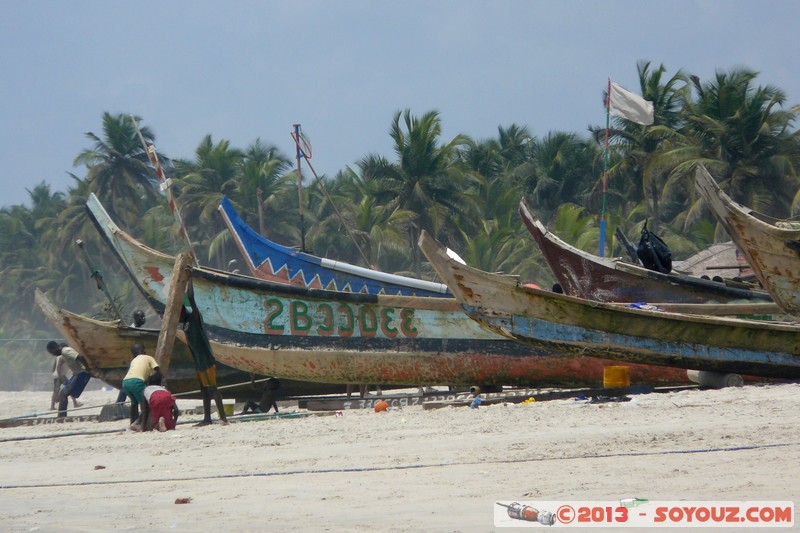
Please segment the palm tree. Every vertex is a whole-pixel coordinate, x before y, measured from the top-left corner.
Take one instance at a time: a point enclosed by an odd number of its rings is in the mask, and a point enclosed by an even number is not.
[[[507,128],[498,127],[498,137],[477,142],[470,143],[459,150],[459,158],[467,167],[490,180],[514,178],[513,171],[522,164],[530,159],[530,150],[531,142],[535,140],[530,134],[527,128],[513,124]]]
[[[580,139],[575,133],[559,132],[551,132],[541,140],[535,139],[530,143],[530,158],[515,168],[513,174],[523,179],[526,191],[537,211],[542,212],[542,218],[547,220],[555,209],[564,202],[585,203],[594,175],[593,163],[597,158],[597,150],[594,144],[585,139]]]
[[[688,92],[686,75],[680,70],[669,79],[665,79],[666,69],[663,64],[653,71],[649,61],[639,61],[636,66],[642,97],[654,104],[654,125],[644,126],[620,117],[614,117],[609,133],[610,158],[608,191],[610,197],[617,198],[617,205],[627,210],[640,202],[644,202],[646,207],[646,218],[650,220],[650,228],[656,233],[663,218],[661,207],[665,182],[671,169],[669,163],[654,157],[665,139],[670,138],[681,125],[681,112],[684,107]],[[605,136],[605,130],[594,126],[592,132],[597,140]]]
[[[499,147],[499,152],[504,164],[503,173],[509,173],[530,159],[530,149],[531,143],[535,140],[527,128],[513,124],[507,128],[499,127],[497,143]]]
[[[85,196],[73,195],[76,189],[70,189],[68,200],[61,192],[51,193],[49,185],[43,183],[28,191],[33,207],[13,206],[0,210],[0,290],[6,297],[0,308],[0,322],[14,324],[12,330],[18,337],[31,337],[30,332],[42,327],[44,319],[33,302],[34,291],[36,287],[51,293],[59,302],[71,302],[71,308],[81,313],[96,309],[95,303],[102,300],[85,297],[94,285],[75,247],[75,222],[79,220],[88,223],[83,207]],[[93,228],[86,234],[96,236],[97,232]]]
[[[399,207],[399,199],[395,198],[386,203],[378,203],[375,192],[380,190],[378,181],[367,180],[348,167],[337,174],[333,180],[326,180],[325,185],[328,194],[322,197],[319,187],[308,188],[313,217],[319,222],[312,226],[309,237],[315,252],[333,258],[338,258],[370,267],[397,273],[405,272],[409,265],[407,254],[408,249],[406,237],[407,227],[414,218],[414,214]]]
[[[196,150],[194,161],[177,161],[175,166],[178,177],[177,184],[176,203],[192,240],[199,260],[203,256],[206,260],[215,262],[218,267],[223,267],[228,258],[223,254],[212,256],[210,252],[213,240],[217,240],[214,251],[221,251],[226,248],[220,245],[219,239],[227,240],[227,233],[217,212],[217,208],[223,196],[233,194],[237,188],[243,152],[230,146],[230,141],[222,140],[214,144],[210,134],[205,136]]]
[[[89,192],[94,192],[102,202],[111,215],[125,227],[130,227],[136,222],[138,215],[145,211],[159,200],[159,194],[153,183],[155,176],[154,170],[150,167],[148,157],[137,133],[134,119],[125,114],[113,115],[105,111],[102,116],[103,130],[103,138],[91,132],[85,134],[94,144],[93,148],[82,151],[74,160],[74,166],[85,165],[87,169],[86,178],[89,182]],[[152,143],[155,137],[147,126],[141,128],[142,135],[148,143]]]
[[[786,100],[785,93],[773,86],[752,86],[757,73],[742,69],[728,73],[718,72],[714,81],[701,85],[698,78],[693,78],[695,88],[700,96],[688,119],[690,128],[705,146],[704,154],[715,161],[710,167],[717,171],[717,175],[736,201],[749,205],[787,213],[788,205],[783,194],[774,193],[786,190],[787,185],[797,186],[797,177],[794,170],[797,150],[796,142],[785,142],[790,135],[789,128],[797,117],[797,108],[786,111],[778,109]]]
[[[268,205],[274,203],[281,190],[291,186],[291,176],[287,174],[291,167],[291,162],[278,151],[277,147],[264,145],[258,139],[244,151],[238,178],[236,189],[231,199],[243,215],[256,214],[259,222],[259,232],[263,235],[267,235],[268,229],[264,221],[264,208]],[[271,212],[270,216],[271,226],[278,222],[274,217],[280,212]]]
[[[459,239],[459,233],[453,222],[454,215],[461,213],[467,219],[473,219],[470,215],[476,208],[465,191],[472,176],[458,160],[457,149],[472,142],[464,135],[458,135],[446,144],[440,144],[441,122],[438,111],[431,111],[420,117],[414,117],[409,109],[395,113],[390,131],[397,159],[397,163],[390,163],[382,157],[367,156],[359,164],[366,179],[374,179],[381,182],[382,188],[375,198],[378,203],[384,204],[395,198],[399,198],[399,208],[414,213],[414,220],[407,228],[408,244],[411,250],[414,270],[420,276],[420,261],[417,243],[422,228],[446,242],[450,239]]]
[[[489,180],[494,180],[503,176],[506,162],[503,157],[502,152],[502,148],[496,139],[489,139],[481,141],[470,143],[458,151],[457,155],[460,161],[465,167]]]
[[[65,201],[65,194],[61,192],[51,193],[50,185],[42,181],[32,189],[34,190],[26,189],[31,201],[31,215],[35,218],[57,215],[59,211],[63,208]]]
[[[737,201],[775,217],[785,217],[790,213],[792,200],[785,190],[796,191],[800,183],[796,170],[798,162],[798,133],[791,130],[799,109],[795,107],[785,111],[779,108],[785,101],[785,94],[774,86],[754,86],[757,73],[746,69],[737,69],[729,72],[719,71],[711,82],[702,83],[696,76],[692,76],[692,86],[697,93],[697,100],[689,102],[685,114],[685,127],[672,139],[662,158],[669,159],[674,163],[667,189],[679,190],[688,199],[680,216],[684,230],[701,218],[703,212],[692,183],[695,164],[704,164],[714,175],[723,188]]]
[[[587,210],[581,206],[573,204],[563,204],[556,211],[551,224],[551,230],[562,239],[578,248],[586,250],[592,249],[596,249],[599,238],[599,229],[595,222],[594,216],[587,216]]]
[[[488,271],[501,271],[508,258],[515,252],[513,238],[516,231],[507,227],[497,228],[490,222],[484,220],[480,232],[464,235],[464,245],[458,253],[471,266]]]

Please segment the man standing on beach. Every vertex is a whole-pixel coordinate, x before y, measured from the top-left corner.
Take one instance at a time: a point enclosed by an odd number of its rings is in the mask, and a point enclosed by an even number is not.
[[[70,395],[75,400],[80,396],[91,377],[87,360],[75,350],[64,343],[59,344],[54,341],[49,341],[46,347],[47,351],[55,357],[61,357],[64,363],[72,374],[64,383],[59,390],[59,400],[58,413],[57,417],[62,419],[66,417],[69,400]]]
[[[216,361],[208,339],[204,322],[194,297],[193,282],[190,276],[187,283],[187,292],[188,302],[191,307],[191,312],[184,305],[181,311],[181,318],[189,347],[193,357],[203,399],[204,419],[195,426],[211,425],[211,398],[214,398],[220,418],[220,425],[228,425],[222,399],[216,383]]]
[[[158,364],[152,356],[145,354],[144,344],[138,343],[131,346],[131,352],[134,357],[130,364],[128,372],[122,382],[122,389],[131,401],[130,416],[131,429],[136,430],[141,430],[142,422],[140,419],[139,405],[144,403],[144,389],[152,374],[156,374],[161,377],[160,369]]]
[[[53,391],[51,399],[50,411],[56,410],[56,403],[58,402],[61,386],[67,381],[68,377],[66,365],[63,356],[59,355],[54,362],[52,375],[54,383]],[[73,406],[75,408],[81,407],[83,404],[77,401],[76,397],[72,396]]]

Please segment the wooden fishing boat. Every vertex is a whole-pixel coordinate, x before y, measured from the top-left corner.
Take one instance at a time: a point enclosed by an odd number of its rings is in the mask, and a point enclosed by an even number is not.
[[[306,381],[411,385],[492,385],[577,386],[601,383],[604,366],[610,361],[590,357],[564,358],[560,352],[525,347],[484,329],[467,317],[455,299],[337,292],[278,284],[197,266],[192,272],[195,297],[202,312],[218,361],[249,372]],[[144,246],[115,225],[95,197],[91,196],[87,204],[90,216],[135,283],[154,308],[160,311],[164,309],[172,277],[174,258]],[[687,382],[685,372],[653,367],[637,366],[631,369],[631,380],[654,384]]]
[[[349,292],[417,296],[452,297],[446,285],[382,272],[338,261],[317,257],[301,251],[278,244],[260,235],[243,221],[227,197],[224,196],[218,209],[249,269],[254,277],[270,281],[304,287]]]
[[[79,315],[58,307],[41,290],[35,289],[35,301],[45,316],[64,338],[68,344],[84,355],[91,368],[92,376],[99,379],[116,388],[120,388],[122,380],[127,372],[131,359],[130,348],[134,343],[143,343],[147,353],[155,353],[159,330],[129,327],[118,321],[101,321]],[[199,390],[199,384],[191,354],[184,342],[176,342],[171,357],[168,378],[169,389],[175,394]],[[217,369],[217,378],[220,386],[244,383],[250,381],[251,375],[220,363]]]
[[[592,301],[524,286],[514,277],[489,273],[455,262],[427,233],[420,237],[420,246],[432,265],[462,304],[468,315],[488,329],[537,349],[562,351],[566,353],[585,354],[628,362],[670,366],[720,373],[733,373],[772,378],[800,379],[800,325],[666,312],[657,310],[632,308],[610,303]]]
[[[757,278],[780,307],[787,313],[795,317],[800,316],[800,224],[788,224],[756,213],[735,202],[721,189],[705,167],[698,165],[695,174],[695,185],[709,208],[745,257]]]
[[[524,200],[520,201],[519,212],[524,223],[541,250],[564,293],[586,299],[607,302],[667,302],[690,303],[723,303],[735,301],[771,302],[770,296],[766,291],[748,289],[746,284],[730,281],[720,282],[673,273],[666,274],[628,263],[618,258],[608,258],[596,256],[571,246],[546,229]]]
[[[44,293],[36,289],[35,301],[45,315],[67,342],[87,358],[93,376],[116,388],[120,388],[122,380],[127,372],[131,357],[129,348],[136,343],[144,344],[146,353],[154,354],[160,330],[128,327],[118,320],[110,321],[92,319],[56,306]],[[192,357],[183,334],[179,331],[171,355],[168,376],[168,387],[174,394],[199,393],[199,385]],[[262,394],[264,385],[257,383],[265,377],[246,372],[218,362],[216,370],[217,378],[223,397],[241,399],[258,399]],[[347,388],[341,384],[310,382],[282,379],[278,395],[282,397],[317,395],[345,394]],[[215,353],[226,353],[227,346],[211,341]]]

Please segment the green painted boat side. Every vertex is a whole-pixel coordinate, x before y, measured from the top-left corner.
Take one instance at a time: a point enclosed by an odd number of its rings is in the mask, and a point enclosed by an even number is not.
[[[204,317],[217,359],[230,366],[249,372],[305,381],[410,385],[438,385],[469,386],[479,384],[572,386],[602,382],[603,367],[610,362],[586,357],[578,360],[564,357],[562,352],[522,346],[483,328],[468,318],[455,299],[348,293],[289,286],[200,267],[192,270],[195,297]],[[119,258],[133,281],[156,309],[163,309],[172,276],[174,258],[146,247],[118,228],[94,198],[86,204],[96,226]],[[651,383],[686,383],[685,373],[655,368],[632,369],[632,379],[645,378]]]
[[[127,372],[131,358],[130,347],[136,343],[143,343],[147,353],[155,353],[159,330],[127,327],[116,321],[105,321],[89,318],[58,307],[43,293],[37,289],[35,293],[35,301],[43,313],[69,344],[86,357],[93,376],[116,388],[120,388],[122,380]],[[175,394],[199,392],[199,383],[191,354],[186,344],[178,339],[172,352],[168,376],[168,387]],[[258,383],[251,385],[252,381],[261,378],[219,362],[217,366],[217,380],[224,397],[247,398],[259,399],[264,385]],[[319,394],[343,394],[346,388],[342,385],[288,380],[281,380],[280,397]]]

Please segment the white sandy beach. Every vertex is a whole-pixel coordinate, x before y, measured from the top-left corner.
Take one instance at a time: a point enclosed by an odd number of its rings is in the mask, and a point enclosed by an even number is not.
[[[495,501],[610,501],[634,496],[651,500],[800,501],[800,383],[636,395],[628,403],[592,403],[570,400],[425,410],[418,406],[380,413],[369,410],[347,410],[342,415],[254,421],[198,428],[183,423],[174,432],[141,434],[125,431],[126,421],[49,424],[1,429],[0,531],[97,531],[375,531],[494,532]],[[45,411],[49,405],[49,392],[0,392],[0,419]],[[87,391],[81,399],[87,406],[112,402],[117,391]],[[196,406],[198,401],[181,401],[181,407]]]

